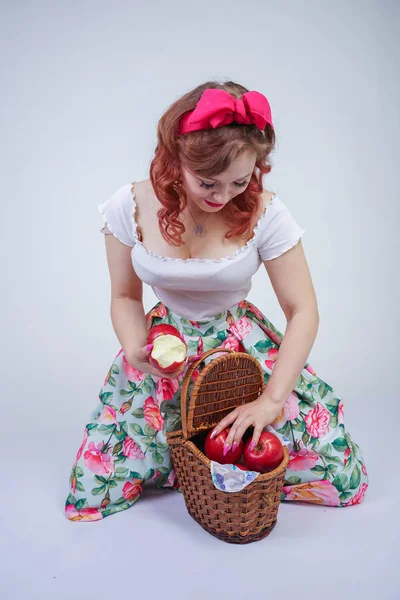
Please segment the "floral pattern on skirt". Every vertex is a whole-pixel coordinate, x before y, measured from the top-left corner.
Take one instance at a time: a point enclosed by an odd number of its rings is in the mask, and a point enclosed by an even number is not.
[[[141,496],[146,481],[153,481],[158,488],[170,488],[181,492],[166,440],[166,432],[179,429],[181,425],[180,410],[180,392],[185,373],[175,380],[154,376],[137,370],[128,363],[121,348],[113,361],[99,393],[99,401],[84,429],[83,439],[71,471],[69,492],[65,506],[65,514],[71,521],[95,521],[131,507]],[[281,413],[270,426],[292,440],[294,444],[287,469],[281,500],[304,502],[328,506],[345,507],[361,503],[368,486],[368,475],[360,448],[345,427],[343,402],[329,384],[319,378],[310,364],[306,363],[293,390],[287,399]],[[176,327],[184,337],[188,347],[188,355],[196,355],[217,347],[226,347],[255,356],[263,368],[265,385],[273,370],[283,336],[254,304],[243,300],[211,319],[196,321],[180,317],[160,301],[146,315],[147,330],[156,324],[167,323]],[[191,377],[194,382],[202,367],[219,354],[214,354],[201,363]]]

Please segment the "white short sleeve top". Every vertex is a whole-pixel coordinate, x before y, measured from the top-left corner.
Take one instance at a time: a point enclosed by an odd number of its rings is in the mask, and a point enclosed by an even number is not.
[[[282,200],[275,194],[258,221],[253,231],[253,236],[247,243],[232,254],[221,259],[175,258],[158,255],[147,249],[138,236],[135,218],[136,204],[131,182],[118,188],[109,199],[98,205],[98,209],[103,218],[105,225],[101,230],[105,234],[112,234],[124,244],[131,247],[132,264],[137,275],[143,282],[151,286],[157,298],[178,315],[193,320],[208,319],[230,308],[240,301],[246,298],[251,288],[253,276],[263,262],[276,258],[294,246],[303,236],[305,230],[299,226]]]

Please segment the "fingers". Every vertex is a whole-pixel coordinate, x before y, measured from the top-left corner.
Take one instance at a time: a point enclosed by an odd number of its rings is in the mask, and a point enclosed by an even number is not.
[[[232,452],[236,449],[242,439],[244,434],[249,426],[249,420],[243,420],[239,422],[237,419],[231,428],[229,433],[225,441],[223,453],[225,455],[229,450],[232,446]]]
[[[229,425],[234,421],[235,421],[238,415],[238,409],[235,409],[230,413],[223,419],[222,419],[214,429],[210,437],[213,438],[222,431]]]

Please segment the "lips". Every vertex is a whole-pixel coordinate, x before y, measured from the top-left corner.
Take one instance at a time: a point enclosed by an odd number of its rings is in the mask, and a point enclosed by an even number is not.
[[[205,200],[206,203],[211,206],[216,207],[223,206],[223,204],[219,204],[213,203],[207,200]]]

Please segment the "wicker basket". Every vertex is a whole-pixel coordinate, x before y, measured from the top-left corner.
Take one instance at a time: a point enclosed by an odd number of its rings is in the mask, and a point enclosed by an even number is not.
[[[288,449],[284,445],[284,457],[281,464],[273,471],[260,475],[240,492],[225,492],[216,488],[212,481],[210,469],[211,461],[194,442],[206,437],[209,430],[217,425],[224,417],[238,406],[255,400],[262,392],[264,385],[264,377],[262,369],[256,358],[244,352],[237,352],[227,348],[219,347],[206,352],[190,366],[185,376],[181,390],[181,407],[182,429],[175,431],[167,431],[166,438],[170,448],[172,460],[188,512],[204,529],[219,539],[231,543],[247,543],[259,540],[269,535],[276,523],[286,469],[289,459]],[[193,372],[207,357],[216,352],[224,354],[211,360],[199,374],[193,386],[190,399],[187,400],[189,386]]]

